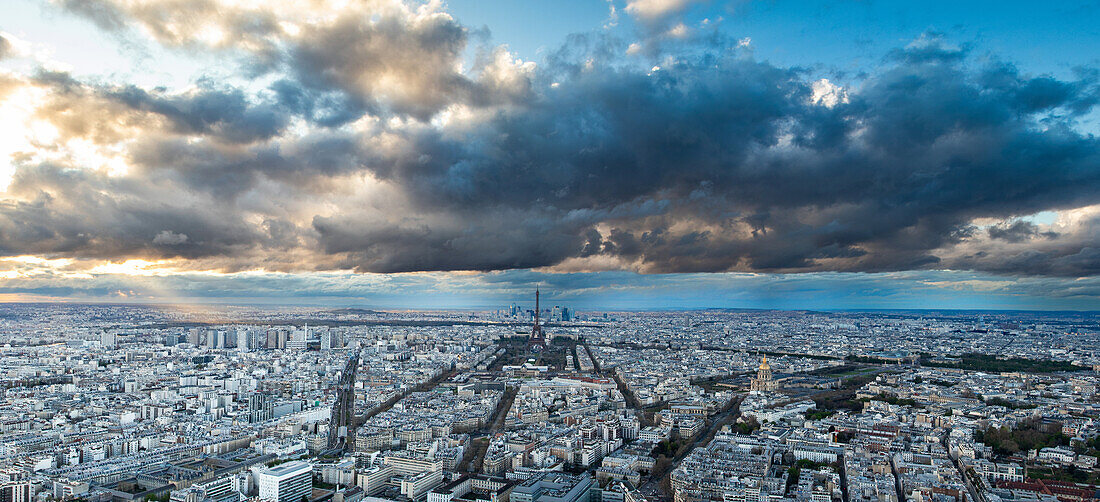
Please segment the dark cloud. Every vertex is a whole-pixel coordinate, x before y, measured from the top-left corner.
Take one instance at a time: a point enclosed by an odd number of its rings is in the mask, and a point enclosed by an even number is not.
[[[1075,277],[1094,276],[1100,273],[1100,245],[1100,215],[1092,212],[1060,226],[1061,233],[1043,229],[1038,225],[1025,221],[1012,221],[990,226],[987,231],[990,238],[984,241],[968,242],[947,258],[952,267],[960,269],[979,269],[1004,274],[1062,276]]]
[[[267,140],[283,132],[293,113],[275,103],[248,96],[240,89],[216,86],[207,81],[200,81],[195,89],[182,93],[170,94],[161,89],[147,90],[130,85],[117,86],[80,82],[67,73],[39,71],[31,82],[50,91],[46,100],[36,111],[37,115],[52,122],[58,129],[63,138],[82,138],[101,143],[121,142],[136,133],[143,135],[167,133],[183,136],[202,136],[211,141],[229,144],[244,144]]]
[[[268,179],[292,185],[298,196],[307,194],[324,195],[317,192],[331,188],[318,178],[338,176],[360,169],[364,156],[353,135],[320,133],[295,139],[244,147],[220,144],[214,141],[196,141],[174,137],[164,138],[156,137],[137,141],[130,149],[131,160],[137,170],[150,176],[171,178],[192,189],[222,197],[234,198]]]
[[[432,270],[494,270],[536,267],[558,262],[564,257],[576,254],[584,243],[585,225],[581,222],[560,221],[552,213],[533,211],[518,211],[498,208],[492,215],[477,214],[472,217],[430,215],[396,223],[372,221],[351,217],[334,218],[316,217],[312,223],[327,253],[346,256],[346,265],[364,272],[402,272]]]
[[[170,121],[178,132],[185,134],[200,134],[234,143],[248,143],[271,138],[281,132],[286,126],[289,118],[287,112],[271,103],[253,104],[241,89],[219,89],[208,82],[201,82],[198,90],[181,96],[167,96],[152,94],[142,89],[132,86],[99,91],[107,98],[115,100],[134,110],[154,113]]]
[[[454,69],[454,63],[461,55],[466,43],[466,30],[449,17],[441,16],[412,20],[403,15],[382,15],[373,20],[354,11],[327,25],[308,28],[288,50],[284,67],[309,94],[340,89],[352,102],[369,104],[377,113],[383,105],[398,113],[407,113],[422,119],[426,119],[467,93],[470,82]]]
[[[115,177],[85,174],[48,163],[24,162],[0,214],[0,247],[4,252],[89,257],[179,257],[220,269],[242,269],[256,263],[280,269],[346,268],[374,272],[501,269],[555,267],[561,270],[631,269],[646,272],[765,271],[769,272],[878,271],[951,268],[1040,275],[1085,276],[1100,272],[1096,221],[1085,219],[1072,228],[1052,230],[1018,219],[1032,213],[1100,205],[1100,139],[1080,131],[1079,119],[1096,109],[1097,73],[1083,68],[1073,80],[1029,75],[1000,60],[981,61],[932,33],[892,53],[879,69],[836,90],[801,68],[779,67],[730,49],[737,43],[719,36],[696,37],[663,48],[658,68],[641,68],[622,56],[628,43],[603,35],[577,35],[534,70],[499,50],[483,50],[473,71],[461,72],[468,31],[443,13],[395,9],[369,16],[354,10],[288,34],[268,14],[231,13],[222,27],[244,41],[235,49],[252,55],[248,70],[274,79],[257,93],[201,81],[186,94],[79,82],[65,74],[41,74],[35,82],[51,91],[42,113],[66,134],[124,146],[131,173]],[[193,26],[173,22],[148,28],[167,44],[194,45]],[[95,22],[112,28],[112,12],[123,12],[127,23],[157,24],[156,12],[111,11],[103,1]]]
[[[194,90],[172,95],[160,89],[150,91],[131,85],[115,86],[80,82],[67,73],[40,71],[33,81],[52,90],[49,102],[40,112],[53,120],[64,116],[64,120],[55,120],[67,134],[82,136],[96,132],[107,133],[124,125],[139,125],[147,129],[156,126],[155,121],[166,123],[170,132],[183,135],[201,135],[223,143],[250,143],[270,139],[281,133],[296,110],[285,107],[279,103],[246,95],[240,88],[220,87],[207,80],[199,81]]]
[[[1088,243],[1051,249],[1024,249],[987,255],[973,255],[961,258],[952,262],[955,267],[966,269],[982,269],[990,272],[1015,275],[1041,275],[1081,277],[1100,275],[1100,248],[1095,247],[1095,241]]]
[[[1020,242],[1040,236],[1047,238],[1055,238],[1059,235],[1055,232],[1041,232],[1036,224],[1025,221],[1017,221],[1010,224],[1005,224],[990,226],[987,231],[991,239],[999,239],[1011,242]]]
[[[650,75],[627,69],[604,67],[576,74],[567,86],[550,89],[527,107],[499,115],[461,136],[438,130],[424,131],[406,138],[410,145],[397,156],[380,157],[375,170],[383,178],[396,180],[432,204],[459,206],[505,204],[521,207],[538,200],[562,209],[606,208],[663,192],[683,198],[702,185],[727,187],[734,185],[756,147],[770,148],[777,144],[785,121],[798,112],[809,94],[794,72],[751,61],[724,60],[718,69],[685,65]]]
[[[85,258],[116,259],[129,257],[180,258],[190,259],[233,254],[247,248],[259,238],[254,229],[241,219],[241,215],[201,194],[178,192],[167,186],[133,180],[112,178],[97,173],[43,165],[33,169],[20,170],[12,182],[8,192],[22,197],[20,201],[9,200],[0,205],[0,251],[8,255],[29,254]]]
[[[10,42],[4,37],[0,35],[0,60],[1,60],[9,56],[12,52],[12,47]]]
[[[306,118],[316,124],[326,127],[339,126],[355,120],[364,115],[367,109],[367,104],[360,99],[342,92],[309,89],[292,80],[286,79],[281,79],[271,85],[270,89],[275,93],[280,104],[288,110]]]
[[[939,37],[929,37],[897,54],[896,61],[868,81],[846,101],[830,108],[811,103],[812,91],[802,72],[741,58],[706,55],[647,73],[612,65],[581,50],[577,65],[562,64],[543,70],[545,79],[563,78],[565,84],[548,88],[525,108],[500,115],[461,136],[433,130],[407,136],[408,147],[369,164],[375,174],[409,190],[419,207],[467,212],[474,225],[480,212],[542,204],[566,214],[582,213],[615,229],[600,249],[656,272],[740,270],[787,271],[832,270],[893,270],[946,265],[937,251],[973,239],[970,220],[1095,204],[1100,188],[1100,146],[1095,138],[1077,132],[1055,110],[1095,92],[1091,81],[1053,81],[1049,76],[1025,77],[1002,66],[972,70],[963,50],[943,46]],[[540,266],[594,253],[590,226],[579,226],[564,254],[546,255]],[[661,200],[666,205],[659,215],[616,218],[611,209],[642,200]],[[453,268],[454,256],[437,263],[418,261],[425,270]],[[562,244],[554,232],[546,232],[543,244]],[[486,261],[478,269],[498,267],[501,261]],[[997,72],[997,87],[982,85]]]

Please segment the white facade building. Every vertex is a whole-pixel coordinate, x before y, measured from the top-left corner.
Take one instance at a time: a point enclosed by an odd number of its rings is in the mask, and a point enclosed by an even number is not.
[[[275,502],[301,502],[303,497],[308,497],[312,491],[312,467],[309,463],[301,461],[288,462],[258,473],[257,480],[260,499]]]

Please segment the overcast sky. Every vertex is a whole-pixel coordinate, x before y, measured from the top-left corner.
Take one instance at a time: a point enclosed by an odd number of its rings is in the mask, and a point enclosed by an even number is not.
[[[963,308],[1100,310],[1100,8],[1096,1],[984,2],[601,0],[404,2],[397,0],[9,0],[0,22],[0,300],[287,303],[413,308],[482,308],[526,299],[539,282],[552,300],[582,308]]]

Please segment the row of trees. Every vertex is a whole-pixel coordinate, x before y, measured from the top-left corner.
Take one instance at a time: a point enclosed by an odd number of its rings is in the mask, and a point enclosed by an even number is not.
[[[969,353],[958,357],[956,361],[950,362],[936,360],[928,354],[922,355],[921,362],[922,366],[952,368],[988,372],[1017,372],[1042,373],[1084,371],[1089,368],[1062,361],[1028,359],[1016,357],[1000,358],[996,355],[979,353]]]

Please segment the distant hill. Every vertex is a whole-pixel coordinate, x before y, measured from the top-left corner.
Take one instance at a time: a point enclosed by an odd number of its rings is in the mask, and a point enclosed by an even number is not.
[[[375,315],[384,314],[385,312],[368,309],[356,308],[343,308],[339,309],[335,309],[326,311],[331,314],[342,315]]]

